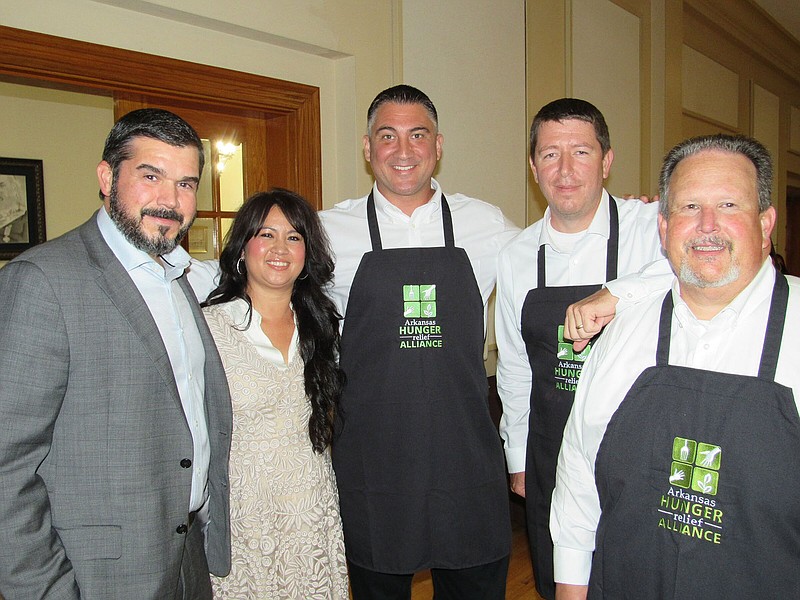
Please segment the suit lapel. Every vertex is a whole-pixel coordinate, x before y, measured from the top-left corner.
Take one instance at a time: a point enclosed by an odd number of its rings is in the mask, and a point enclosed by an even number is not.
[[[90,259],[98,271],[96,282],[128,323],[132,332],[139,338],[178,406],[182,409],[181,403],[168,354],[157,326],[142,296],[130,277],[103,238],[96,223],[96,216],[80,227],[80,233],[86,247]]]

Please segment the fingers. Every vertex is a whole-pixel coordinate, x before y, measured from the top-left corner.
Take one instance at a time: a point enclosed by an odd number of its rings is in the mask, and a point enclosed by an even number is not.
[[[565,316],[564,337],[577,342],[586,342],[598,334],[606,324],[612,320],[615,313],[617,300],[607,289],[603,288],[590,296],[568,307]],[[574,349],[579,350],[586,346],[586,343],[579,346],[574,345]]]

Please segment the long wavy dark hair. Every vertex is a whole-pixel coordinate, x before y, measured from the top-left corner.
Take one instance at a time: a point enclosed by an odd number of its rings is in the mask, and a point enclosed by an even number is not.
[[[248,319],[252,319],[252,302],[247,293],[247,273],[244,261],[237,265],[246,245],[260,230],[270,210],[277,206],[295,230],[302,235],[305,243],[305,265],[301,276],[295,281],[291,299],[297,322],[300,354],[304,362],[304,375],[305,391],[311,403],[312,410],[309,422],[309,435],[315,452],[322,453],[331,442],[335,415],[344,384],[344,373],[338,366],[338,356],[340,344],[339,315],[334,304],[324,291],[326,285],[332,280],[334,264],[327,237],[315,210],[298,194],[282,188],[273,188],[266,192],[259,192],[248,198],[238,212],[226,239],[226,244],[220,256],[220,283],[202,306],[208,306],[225,303],[238,298],[245,300],[249,307]]]

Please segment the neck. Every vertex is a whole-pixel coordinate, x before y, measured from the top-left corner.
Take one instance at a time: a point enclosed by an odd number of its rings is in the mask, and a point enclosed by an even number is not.
[[[588,230],[599,208],[602,196],[597,201],[590,210],[575,214],[563,214],[558,212],[551,207],[550,214],[550,225],[557,231],[570,234],[582,232]]]
[[[435,192],[434,188],[426,188],[411,196],[403,196],[389,193],[381,189],[379,184],[378,190],[388,202],[396,207],[409,217],[417,208],[426,204],[431,200]]]
[[[291,298],[291,289],[287,292],[282,292],[273,291],[266,293],[261,290],[248,287],[247,292],[251,300],[253,307],[261,316],[263,320],[269,320],[280,319],[292,314],[290,306]]]

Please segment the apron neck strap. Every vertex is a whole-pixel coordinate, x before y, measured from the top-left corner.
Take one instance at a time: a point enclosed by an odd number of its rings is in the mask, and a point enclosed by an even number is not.
[[[609,237],[607,242],[606,261],[606,269],[605,282],[612,281],[617,278],[618,268],[619,224],[618,210],[614,199],[609,194]],[[543,244],[539,247],[537,259],[537,288],[546,288],[546,274],[545,245]]]
[[[789,290],[787,279],[783,274],[776,271],[772,297],[766,331],[758,378],[774,381],[783,333],[788,301]]]
[[[762,350],[758,378],[774,381],[783,332],[788,301],[788,282],[783,274],[776,272],[766,330]],[[656,354],[656,366],[666,366],[669,361],[669,353],[673,307],[672,289],[665,296],[662,306],[659,328],[658,344]]]
[[[382,244],[378,222],[373,192],[370,192],[367,202],[367,218],[372,248],[374,250],[382,250]],[[441,204],[444,240],[446,247],[451,248],[455,246],[452,218],[448,203],[444,194],[442,192],[441,197]]]

